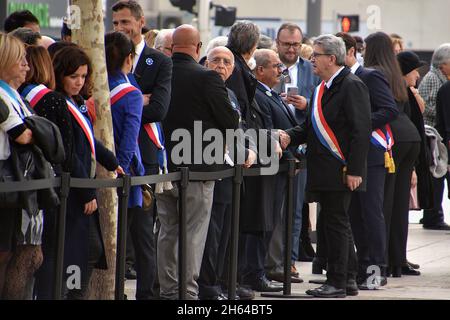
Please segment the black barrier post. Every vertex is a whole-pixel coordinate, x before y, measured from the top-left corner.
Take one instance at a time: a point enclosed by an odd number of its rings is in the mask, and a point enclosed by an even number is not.
[[[296,166],[296,163],[294,159],[289,159],[288,161],[287,182],[286,211],[285,214],[285,230],[284,239],[285,247],[284,254],[285,252],[284,261],[284,285],[282,294],[276,293],[262,293],[261,297],[287,298],[293,299],[298,298],[313,298],[313,296],[302,294],[291,294],[291,265],[292,243],[292,223],[294,211],[294,182]]]
[[[121,199],[120,204],[118,219],[118,235],[117,242],[116,265],[115,294],[115,300],[124,300],[124,280],[125,274],[126,252],[127,224],[127,211],[129,198],[129,194],[131,183],[131,178],[129,175],[125,175],[121,178],[123,179],[123,188],[121,188],[120,199]]]
[[[64,262],[64,249],[65,233],[66,217],[67,199],[69,195],[70,187],[70,173],[64,171],[61,175],[60,204],[60,208],[59,213],[57,216],[57,233],[56,237],[57,241],[56,246],[55,276],[53,292],[53,296],[54,300],[62,300],[62,286]]]
[[[186,265],[187,261],[186,257],[186,244],[187,240],[186,229],[186,217],[187,201],[186,197],[187,189],[189,182],[189,168],[185,167],[180,168],[181,174],[180,188],[179,201],[179,236],[178,251],[179,263],[178,267],[179,283],[179,300],[185,300],[186,298],[187,285],[186,280]]]
[[[229,261],[229,272],[228,295],[228,300],[235,300],[236,298],[237,267],[238,261],[238,252],[239,230],[240,199],[240,192],[241,186],[243,179],[243,169],[242,165],[237,165],[235,168],[235,173],[233,179],[233,191],[232,206],[231,225],[231,229],[229,243],[230,260]]]

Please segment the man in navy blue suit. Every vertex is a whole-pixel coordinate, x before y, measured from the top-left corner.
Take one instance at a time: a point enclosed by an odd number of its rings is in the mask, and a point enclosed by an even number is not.
[[[278,94],[271,89],[278,84],[280,80],[283,65],[278,56],[273,50],[265,49],[260,49],[255,52],[256,67],[254,71],[255,76],[258,81],[255,96],[256,101],[264,114],[267,129],[287,129],[297,125],[294,113]],[[282,173],[276,176],[275,196],[273,207],[274,230],[268,238],[267,257],[266,268],[267,266],[267,279],[278,281],[283,281],[283,252],[284,248],[283,223],[285,201],[286,175]],[[292,147],[284,150],[282,160],[294,159],[295,148]],[[291,275],[291,281],[297,283],[302,282],[297,273]]]
[[[146,175],[157,174],[161,171],[162,148],[152,139],[145,126],[149,127],[150,123],[154,123],[158,126],[165,117],[170,103],[171,85],[172,63],[171,59],[155,49],[147,47],[141,33],[142,28],[145,24],[144,12],[138,2],[131,0],[124,0],[112,5],[114,30],[123,32],[131,38],[135,46],[135,54],[132,74],[128,75],[130,82],[142,90],[144,101],[140,131],[138,140]],[[153,226],[154,208],[151,213],[138,208],[130,211],[130,230],[136,257],[137,284],[136,299],[149,299],[154,298],[158,295],[153,289],[156,278],[156,255],[155,236],[153,232]],[[162,142],[164,139],[159,137]]]
[[[353,194],[349,212],[350,219],[358,257],[358,276],[357,281],[360,289],[369,289],[386,284],[386,226],[383,213],[384,193],[385,178],[388,173],[385,167],[385,151],[371,140],[367,161],[367,191]],[[384,133],[386,124],[395,119],[398,113],[395,101],[386,79],[382,73],[377,70],[364,68],[356,60],[356,40],[348,34],[338,32],[337,36],[343,39],[346,46],[347,53],[345,62],[348,68],[365,83],[369,90],[371,109],[372,130],[381,129]],[[367,278],[371,273],[367,274],[368,267],[373,265],[380,267],[381,277],[378,283],[367,283]]]

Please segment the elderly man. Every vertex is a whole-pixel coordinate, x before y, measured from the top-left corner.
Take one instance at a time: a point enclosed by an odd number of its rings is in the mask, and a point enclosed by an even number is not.
[[[441,86],[447,81],[450,76],[450,43],[445,43],[438,47],[433,54],[432,59],[432,65],[430,70],[424,77],[419,86],[419,94],[424,99],[425,103],[424,119],[425,125],[436,126],[436,100],[437,94]],[[434,194],[434,208],[424,210],[424,215],[422,220],[423,228],[434,230],[450,230],[450,226],[444,222],[444,214],[442,204],[444,189],[445,176],[441,178],[433,178]]]
[[[255,75],[258,81],[255,98],[258,104],[267,116],[268,129],[288,129],[296,126],[297,124],[294,113],[275,91],[271,90],[280,82],[281,73],[283,65],[278,56],[273,50],[265,49],[260,49],[255,52],[254,57],[256,62]],[[283,282],[284,277],[283,273],[284,251],[283,221],[285,214],[286,174],[282,173],[277,175],[274,190],[274,198],[272,215],[275,222],[275,228],[270,238],[270,243],[267,249],[267,259],[266,264],[267,278],[276,281]],[[284,151],[282,160],[295,159],[294,155],[296,148],[293,147]],[[302,282],[297,273],[293,273],[291,279],[292,283],[298,283]],[[264,265],[259,267],[264,270]],[[292,264],[295,265],[295,259]]]
[[[172,55],[172,36],[174,29],[163,29],[158,32],[158,33],[155,39],[154,49],[155,47],[155,49],[160,51],[166,55],[166,56],[171,57]]]
[[[229,259],[228,245],[231,227],[232,199],[232,178],[225,178],[215,183],[214,192],[213,204],[211,216],[200,275],[198,280],[199,286],[200,299],[207,300],[222,300],[226,298],[221,287],[221,280],[223,286],[228,285],[226,269],[228,265]],[[224,82],[229,78],[234,68],[234,57],[232,52],[227,48],[223,46],[218,46],[209,51],[205,61],[205,65],[209,70],[214,70],[220,75]],[[244,167],[250,167],[256,159],[255,146],[250,147],[254,150],[246,149],[239,145],[238,152],[245,152],[245,160]],[[237,293],[239,299],[254,299],[254,293],[242,287],[238,287]],[[239,113],[239,105],[234,92],[227,88],[228,96],[233,107]]]
[[[169,110],[166,118],[163,123],[170,171],[175,171],[178,166],[186,166],[195,171],[212,171],[223,166],[223,163],[208,164],[207,159],[197,159],[196,154],[202,155],[207,143],[195,140],[196,123],[201,122],[201,134],[210,129],[218,129],[224,135],[226,129],[237,129],[239,124],[239,116],[230,104],[224,82],[217,72],[205,68],[198,63],[201,45],[199,31],[189,25],[181,25],[173,32],[172,57],[173,63],[172,92]],[[197,280],[199,275],[209,224],[213,199],[214,181],[190,182],[186,190],[187,208],[186,212],[187,228],[189,240],[186,246],[187,264],[186,268],[187,290],[187,299],[197,299],[199,291]],[[173,190],[166,190],[161,194],[156,195],[161,227],[158,240],[158,272],[160,283],[160,294],[163,299],[176,299],[178,295],[178,252],[177,248],[178,240],[178,203],[179,197],[178,190],[175,185]],[[181,142],[172,135],[175,130],[189,133],[189,150],[182,150],[183,156],[179,156],[175,150],[180,148],[180,144],[185,145],[185,139]]]
[[[321,205],[320,224],[328,246],[327,255],[327,279],[324,285],[316,289],[308,290],[308,294],[318,297],[330,298],[334,297],[343,298],[349,293],[353,295],[358,289],[355,281],[357,264],[352,233],[349,222],[348,211],[353,191],[357,189],[363,191],[365,187],[366,163],[371,131],[370,102],[368,90],[362,81],[345,67],[346,50],[343,40],[333,35],[322,35],[314,41],[313,63],[314,71],[322,80],[321,84],[316,88],[311,105],[310,115],[304,124],[280,133],[281,144],[285,148],[291,143],[295,145],[306,142],[308,146],[307,161],[307,193]]]

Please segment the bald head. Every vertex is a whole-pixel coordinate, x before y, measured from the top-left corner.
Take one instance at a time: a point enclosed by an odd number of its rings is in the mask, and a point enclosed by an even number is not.
[[[184,53],[192,56],[195,60],[199,60],[200,48],[201,48],[200,35],[199,31],[191,25],[185,24],[176,28],[173,33],[172,40],[173,38],[172,51],[174,53]]]

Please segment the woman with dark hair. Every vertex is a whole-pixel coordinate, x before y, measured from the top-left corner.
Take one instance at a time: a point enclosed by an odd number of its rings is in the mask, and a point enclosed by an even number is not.
[[[95,139],[92,126],[87,115],[87,108],[82,94],[87,95],[89,91],[92,71],[90,59],[81,48],[74,46],[67,46],[56,52],[53,61],[56,85],[56,90],[64,95],[71,118],[73,133],[72,155],[70,171],[72,177],[81,178],[95,178],[96,161],[98,161],[108,170],[123,174],[123,170],[118,164],[114,154],[103,146],[100,142]],[[64,265],[64,275],[68,277],[67,266],[76,266],[80,268],[81,274],[81,288],[71,289],[65,287],[66,299],[84,299],[93,268],[106,268],[106,262],[100,228],[95,189],[71,189],[68,197]]]
[[[387,260],[390,267],[390,273],[395,277],[402,277],[402,266],[407,265],[406,254],[406,247],[408,231],[409,203],[412,172],[420,150],[420,136],[416,128],[410,119],[410,108],[405,83],[403,79],[400,67],[395,55],[391,39],[388,35],[382,32],[377,32],[370,35],[365,39],[366,47],[364,58],[365,67],[377,69],[383,73],[389,84],[399,110],[399,116],[389,124],[392,129],[394,144],[392,149],[395,168],[395,172],[390,174],[386,178],[385,187],[384,212],[386,225],[387,243]]]
[[[50,56],[46,49],[40,46],[27,46],[26,51],[27,57],[29,61],[29,67],[24,84],[19,89],[20,93],[38,115],[46,118],[57,125],[61,133],[66,156],[63,164],[53,165],[56,175],[60,177],[61,171],[70,173],[73,143],[73,132],[71,116],[68,110],[66,101],[63,95],[57,92],[53,91],[55,87],[55,77]],[[39,299],[51,299],[52,295],[54,272],[54,258],[55,247],[54,238],[56,230],[56,215],[59,209],[53,208],[44,212],[45,223],[42,238],[42,248],[44,259],[40,269],[36,272],[36,276],[34,295]]]

